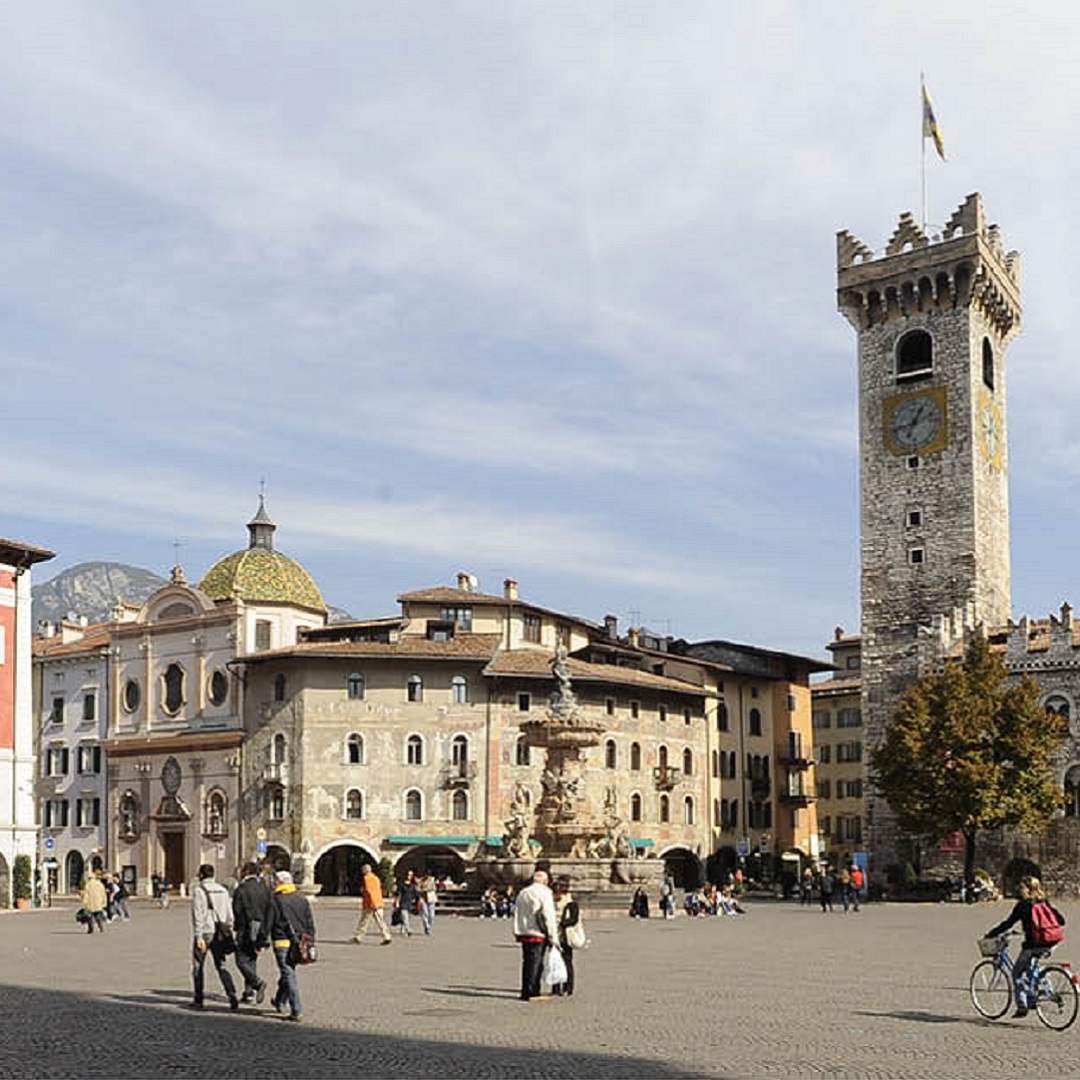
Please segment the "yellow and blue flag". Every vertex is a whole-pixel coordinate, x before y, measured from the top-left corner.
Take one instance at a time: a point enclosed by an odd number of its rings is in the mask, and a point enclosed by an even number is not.
[[[942,160],[946,160],[944,149],[943,137],[940,126],[935,116],[931,100],[924,81],[922,87],[923,121],[923,138],[932,137],[938,155]]]

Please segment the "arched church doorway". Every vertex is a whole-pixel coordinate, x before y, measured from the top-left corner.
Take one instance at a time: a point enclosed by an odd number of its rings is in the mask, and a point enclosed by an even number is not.
[[[322,886],[320,896],[359,896],[361,891],[361,866],[367,862],[375,869],[378,865],[378,857],[370,849],[353,842],[344,842],[328,849],[318,859],[315,866],[314,881]]]
[[[449,847],[437,846],[416,846],[403,853],[394,865],[395,878],[402,879],[410,869],[418,876],[430,874],[439,879],[446,877],[459,884],[465,882],[465,864],[460,854]]]
[[[689,848],[676,847],[665,851],[662,855],[667,873],[673,877],[676,887],[682,889],[693,889],[703,884],[704,880],[701,861]]]
[[[65,869],[64,892],[73,893],[79,890],[83,880],[85,865],[83,857],[79,851],[68,851],[64,865]]]

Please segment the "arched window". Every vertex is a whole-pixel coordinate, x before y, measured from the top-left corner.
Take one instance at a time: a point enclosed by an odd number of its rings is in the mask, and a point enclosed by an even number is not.
[[[760,736],[762,733],[762,720],[760,710],[755,707],[750,709],[749,714],[749,734],[752,736]]]
[[[531,749],[524,737],[519,735],[516,741],[515,750],[515,761],[518,766],[529,766],[531,762]]]
[[[419,703],[423,701],[423,681],[421,676],[414,674],[409,677],[407,683],[407,701],[413,703]]]
[[[659,822],[666,823],[670,822],[670,800],[668,794],[661,794],[659,801]]]
[[[365,696],[365,679],[363,675],[359,673],[350,673],[347,678],[347,696],[349,700],[363,700]]]
[[[728,709],[725,702],[721,701],[718,705],[717,712],[717,726],[719,731],[725,732],[729,730],[729,716]]]
[[[228,835],[227,814],[228,802],[225,793],[219,789],[213,789],[207,795],[205,805],[205,835],[209,838],[217,840],[223,839]]]
[[[268,816],[271,820],[280,821],[285,819],[285,795],[284,788],[280,785],[275,785],[269,789],[268,796]]]
[[[123,696],[123,706],[125,710],[130,713],[137,710],[141,702],[141,693],[139,683],[133,679],[128,679],[124,685]]]
[[[1080,765],[1074,765],[1065,773],[1064,785],[1065,803],[1064,807],[1065,815],[1069,817],[1080,817]]]
[[[605,742],[605,767],[609,769],[615,769],[617,766],[617,750],[615,741],[610,739]]]
[[[412,821],[417,821],[422,820],[422,797],[421,792],[415,789],[411,789],[406,792],[404,802],[405,820]]]
[[[286,763],[287,755],[287,744],[285,736],[281,733],[276,733],[273,739],[272,746],[272,763],[278,765],[282,765]]]
[[[360,765],[364,764],[364,743],[363,736],[358,733],[352,733],[347,737],[346,744],[346,759],[348,764],[355,765]]]
[[[667,746],[662,744],[658,750],[658,764],[661,770],[666,770],[668,766],[668,750]]]
[[[451,758],[452,762],[455,766],[462,767],[468,762],[469,758],[468,737],[463,734],[458,734],[453,737],[451,745]]]
[[[921,329],[915,329],[904,335],[897,344],[896,363],[896,376],[898,380],[919,378],[931,375],[933,370],[933,342],[929,333]]]
[[[274,690],[273,697],[275,702],[284,702],[286,695],[286,678],[284,674],[277,674],[274,680]]]
[[[693,765],[693,751],[689,748],[685,748],[683,754],[683,772],[685,776],[692,776],[694,772]]]
[[[641,748],[639,743],[633,742],[630,748],[630,769],[633,771],[640,771],[641,767]]]
[[[640,793],[633,793],[630,798],[630,820],[634,822],[640,822],[642,819],[642,801]]]
[[[452,798],[452,819],[456,821],[465,821],[469,819],[468,795],[466,791],[459,789],[454,791]]]
[[[695,825],[695,804],[692,796],[686,796],[684,800],[684,821],[686,825]]]
[[[456,675],[451,680],[452,700],[453,704],[458,705],[467,704],[469,700],[467,679],[461,675]]]
[[[984,337],[982,347],[982,373],[984,385],[990,390],[994,391],[994,360],[993,349],[989,339]]]
[[[361,792],[357,789],[353,788],[348,790],[345,801],[345,818],[352,820],[361,820],[363,817],[363,797]]]
[[[184,705],[185,697],[185,675],[184,670],[178,663],[170,663],[162,676],[162,706],[165,712],[171,715],[177,714]]]
[[[417,734],[413,734],[408,736],[406,743],[406,763],[409,765],[424,765],[424,742],[422,736]]]

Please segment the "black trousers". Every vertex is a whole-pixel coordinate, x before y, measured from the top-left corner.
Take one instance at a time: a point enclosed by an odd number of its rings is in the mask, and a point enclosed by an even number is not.
[[[565,982],[553,987],[553,993],[557,995],[572,995],[575,981],[573,955],[575,950],[567,944],[562,944],[560,949],[567,971],[567,978]]]
[[[522,1001],[541,995],[541,979],[544,956],[547,946],[545,941],[537,942],[522,942],[522,971],[521,994]]]
[[[217,942],[211,940],[205,951],[201,951],[193,943],[193,966],[192,970],[194,989],[193,999],[196,1004],[202,1004],[204,997],[204,966],[207,955],[211,956],[223,988],[230,1001],[236,997],[235,985],[231,975],[226,966],[227,956]]]
[[[254,992],[264,982],[257,974],[257,965],[258,951],[249,945],[242,946],[238,944],[236,954],[236,965],[243,978],[246,991]]]

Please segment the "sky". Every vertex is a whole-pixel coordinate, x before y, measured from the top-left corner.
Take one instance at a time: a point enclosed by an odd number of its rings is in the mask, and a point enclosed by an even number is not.
[[[0,534],[56,550],[35,581],[87,560],[119,560],[167,574],[177,550],[190,579],[244,545],[263,479],[280,549],[304,563],[331,602],[362,618],[396,613],[396,595],[474,573],[487,593],[515,577],[523,599],[599,621],[606,615],[687,639],[722,638],[821,657],[836,625],[859,629],[856,336],[836,310],[835,232],[845,228],[880,252],[905,209],[921,215],[920,71],[932,92],[948,161],[926,157],[929,222],[944,223],[972,190],[1022,258],[1024,329],[1008,352],[1013,611],[1039,617],[1080,596],[1071,539],[1078,530],[1080,368],[1070,350],[1080,262],[1076,257],[1080,8],[993,4],[477,2],[190,2],[182,4],[32,2],[6,5],[0,43],[0,369],[7,373],[0,439]]]

